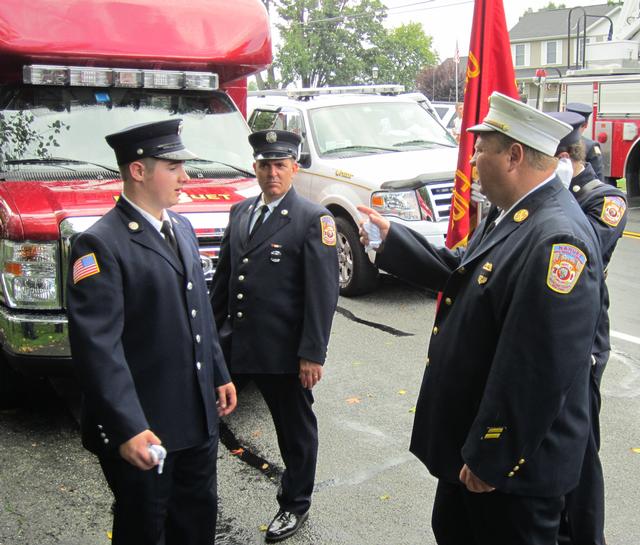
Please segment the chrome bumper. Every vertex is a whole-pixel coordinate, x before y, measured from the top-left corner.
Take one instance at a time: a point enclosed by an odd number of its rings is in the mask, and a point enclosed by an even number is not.
[[[68,337],[68,321],[64,312],[43,315],[24,311],[20,312],[12,311],[4,307],[0,307],[0,344],[3,350],[10,355],[40,358],[70,358],[71,354]]]

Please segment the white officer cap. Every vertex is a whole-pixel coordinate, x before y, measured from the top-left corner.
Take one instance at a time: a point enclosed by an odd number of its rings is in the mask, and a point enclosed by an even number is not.
[[[490,109],[482,123],[468,128],[468,131],[473,133],[492,132],[496,131],[504,134],[521,143],[550,156],[554,156],[560,140],[574,129],[570,125],[552,117],[526,104],[495,91],[489,98],[490,104]]]

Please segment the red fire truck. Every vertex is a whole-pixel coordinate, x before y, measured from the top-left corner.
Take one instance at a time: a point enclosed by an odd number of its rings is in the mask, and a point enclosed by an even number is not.
[[[628,197],[640,196],[640,99],[640,70],[627,71],[608,69],[576,70],[560,80],[563,105],[569,102],[580,102],[593,105],[593,114],[590,119],[589,129],[585,134],[599,142],[602,151],[605,176],[612,181],[625,177]]]
[[[251,166],[251,151],[246,138],[250,132],[243,116],[246,106],[246,77],[270,64],[272,57],[268,16],[261,0],[234,0],[232,10],[227,0],[191,0],[178,6],[172,0],[31,0],[3,0],[0,4],[0,233],[0,405],[10,405],[18,378],[18,373],[52,376],[70,370],[64,290],[69,249],[75,234],[84,231],[114,205],[122,187],[113,154],[103,136],[134,124],[177,117],[184,119],[184,143],[201,158],[185,165],[191,178],[176,209],[190,219],[200,239],[202,261],[206,276],[212,276],[231,204],[258,192]]]

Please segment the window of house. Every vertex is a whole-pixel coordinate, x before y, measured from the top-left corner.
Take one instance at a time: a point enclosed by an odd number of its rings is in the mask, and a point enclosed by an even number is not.
[[[512,54],[514,62],[515,67],[529,66],[530,62],[530,44],[526,43],[522,44],[512,44]]]
[[[541,64],[545,65],[558,64],[562,64],[562,43],[559,39],[554,41],[549,41],[543,42],[542,47],[542,55]]]

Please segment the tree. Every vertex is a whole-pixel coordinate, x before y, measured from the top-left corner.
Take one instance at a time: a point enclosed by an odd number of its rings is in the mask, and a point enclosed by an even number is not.
[[[456,65],[454,60],[451,58],[446,60],[438,66],[425,69],[418,74],[417,81],[417,88],[432,100],[443,101],[455,101],[456,97],[455,82],[455,75],[456,67],[458,67],[458,99],[462,102],[464,90],[466,59],[461,59],[460,65]]]
[[[408,91],[416,88],[416,79],[418,75],[424,68],[435,65],[437,61],[437,56],[432,50],[432,37],[425,34],[420,23],[414,22],[391,29],[385,33],[376,49],[373,64],[378,67],[379,74],[377,81],[385,83],[394,83],[403,84]]]
[[[294,81],[301,81],[304,88],[331,85],[345,85],[370,81],[371,68],[370,61],[372,48],[386,35],[382,23],[387,11],[381,0],[277,0],[277,11],[283,22],[277,25],[283,40],[277,52],[275,64],[280,71],[283,87]]]

